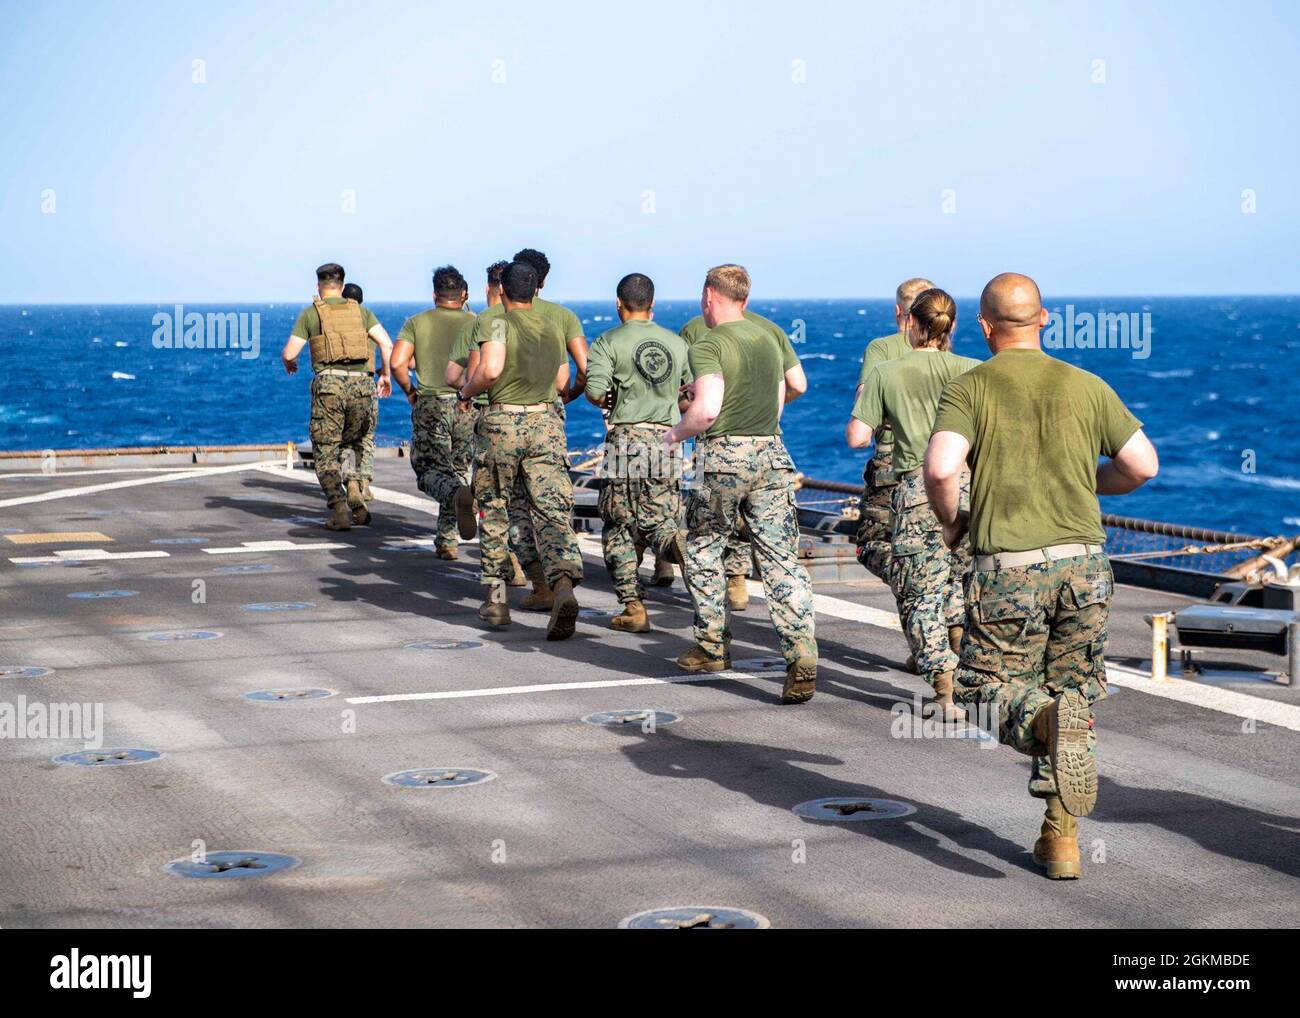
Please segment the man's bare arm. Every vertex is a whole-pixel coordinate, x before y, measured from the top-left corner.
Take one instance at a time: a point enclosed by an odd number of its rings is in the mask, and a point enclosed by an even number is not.
[[[1157,475],[1159,466],[1157,453],[1152,444],[1139,428],[1112,460],[1099,464],[1096,475],[1096,491],[1098,495],[1122,495],[1133,491]]]
[[[924,462],[924,477],[927,496],[932,510],[943,527],[944,539],[950,549],[956,546],[964,535],[969,524],[969,515],[960,511],[960,477],[971,445],[965,437],[954,432],[940,431],[932,435]]]

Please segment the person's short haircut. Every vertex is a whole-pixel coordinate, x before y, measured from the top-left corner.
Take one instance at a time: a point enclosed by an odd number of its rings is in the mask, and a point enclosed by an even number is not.
[[[337,263],[327,263],[318,267],[316,271],[318,282],[322,284],[339,285],[343,284],[345,277],[345,269]]]
[[[352,283],[348,283],[343,287],[341,296],[345,299],[355,300],[359,304],[363,302],[363,290],[358,284]]]
[[[629,273],[619,282],[616,292],[618,299],[626,310],[634,312],[649,311],[653,304],[655,291],[653,281],[647,276],[641,273]]]
[[[432,279],[435,296],[444,299],[457,299],[467,290],[467,284],[462,274],[452,264],[435,268]]]
[[[987,324],[996,329],[998,325],[1013,328],[1039,327],[1042,308],[1042,301],[1040,289],[1034,280],[1026,275],[1017,273],[1001,273],[987,283],[981,294],[980,303],[981,315]]]
[[[712,289],[728,299],[741,303],[745,302],[749,297],[751,285],[750,277],[745,267],[735,264],[725,264],[711,268],[707,273],[704,285],[706,289]]]
[[[514,261],[505,268],[502,275],[502,283],[505,296],[511,301],[517,303],[528,303],[534,299],[538,285],[538,275],[532,265],[521,261]]]
[[[493,263],[487,267],[486,273],[488,285],[495,290],[500,290],[502,283],[502,278],[504,271],[510,263],[504,260]]]
[[[914,301],[919,294],[927,290],[936,288],[932,282],[924,278],[916,277],[900,283],[896,290],[896,302],[902,314],[908,314]]]
[[[514,256],[514,261],[528,264],[535,270],[537,278],[537,285],[539,289],[545,282],[551,266],[545,254],[535,249],[525,248],[517,252]]]

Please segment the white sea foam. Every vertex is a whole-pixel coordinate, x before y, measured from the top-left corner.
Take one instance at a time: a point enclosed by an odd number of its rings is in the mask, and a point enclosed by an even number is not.
[[[801,360],[828,360],[833,361],[837,359],[835,354],[829,353],[809,353],[802,355]]]
[[[135,380],[137,376],[125,372],[113,371],[111,377],[115,380]]]
[[[1190,377],[1194,375],[1194,371],[1190,369],[1178,369],[1167,371],[1157,371],[1147,372],[1147,377],[1157,379],[1182,378]]]

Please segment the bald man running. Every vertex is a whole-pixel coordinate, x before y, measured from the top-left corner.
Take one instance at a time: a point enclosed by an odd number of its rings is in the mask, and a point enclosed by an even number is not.
[[[924,466],[926,491],[950,548],[969,530],[975,562],[966,588],[968,619],[960,654],[956,699],[979,707],[983,725],[997,719],[999,740],[1034,758],[1029,794],[1046,800],[1045,817],[1033,856],[1053,880],[1080,876],[1077,818],[1095,808],[1097,784],[1092,704],[1106,696],[1103,654],[1113,577],[1103,546],[1105,539],[1097,496],[1130,493],[1157,474],[1158,459],[1140,424],[1104,380],[1042,353],[1039,333],[1049,320],[1036,283],[1026,276],[1006,272],[990,281],[981,295],[980,323],[993,358],[949,382],[942,395]],[[959,511],[959,475],[968,460],[972,471],[970,512]]]

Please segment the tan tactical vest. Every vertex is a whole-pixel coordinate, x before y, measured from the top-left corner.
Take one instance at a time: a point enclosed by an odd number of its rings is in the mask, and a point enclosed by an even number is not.
[[[348,299],[345,304],[332,304],[316,298],[313,303],[318,314],[322,333],[309,339],[312,362],[314,366],[363,361],[370,357],[370,344],[360,306],[355,300]]]

